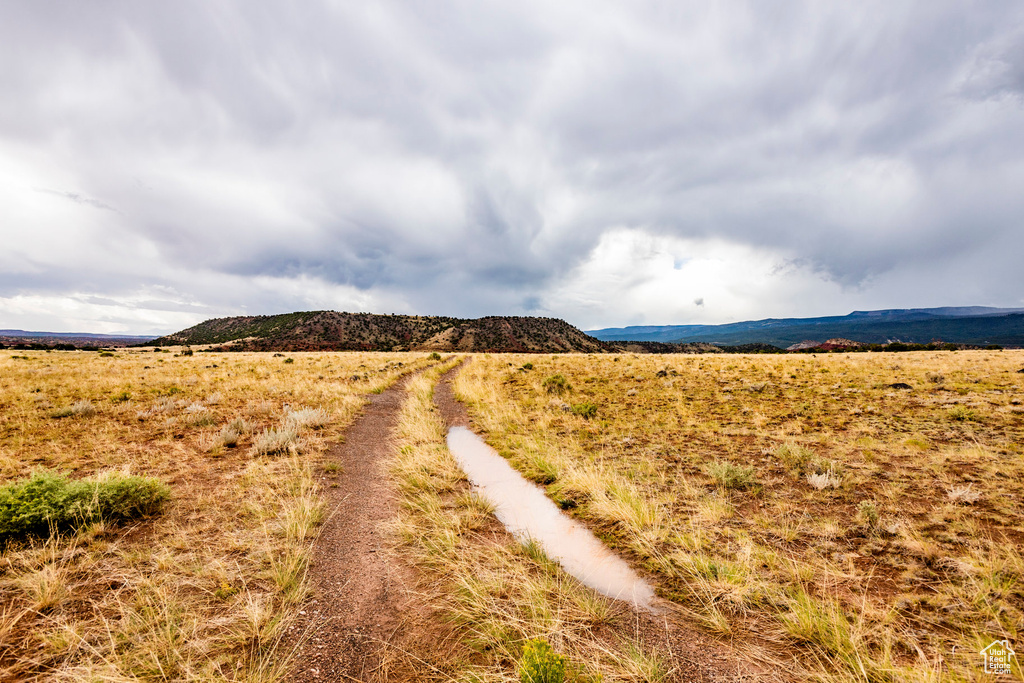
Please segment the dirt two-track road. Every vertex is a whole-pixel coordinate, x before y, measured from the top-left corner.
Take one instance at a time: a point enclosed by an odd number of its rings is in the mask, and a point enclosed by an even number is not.
[[[416,681],[427,666],[435,679],[446,677],[428,661],[438,661],[453,636],[452,627],[415,592],[416,569],[390,551],[388,522],[397,516],[398,494],[386,469],[395,448],[395,429],[406,394],[407,379],[374,396],[328,457],[341,467],[337,473],[323,475],[329,514],[314,547],[310,569],[312,592],[293,630],[295,649],[291,680],[307,683],[314,681]],[[779,680],[763,670],[747,667],[740,669],[723,652],[722,646],[684,626],[639,613],[633,627],[662,642],[673,655],[671,681]],[[448,426],[471,424],[463,405],[455,399],[449,381],[458,368],[443,376],[436,389],[435,404]]]
[[[424,606],[417,604],[411,588],[412,569],[388,556],[385,525],[396,514],[397,496],[384,468],[394,447],[393,435],[405,395],[405,379],[380,394],[372,395],[362,414],[347,431],[344,440],[332,449],[328,458],[340,466],[340,471],[327,477],[328,515],[314,548],[310,570],[313,594],[294,630],[303,634],[296,653],[293,681],[368,681],[389,679],[385,661],[389,649],[403,648],[410,640]]]

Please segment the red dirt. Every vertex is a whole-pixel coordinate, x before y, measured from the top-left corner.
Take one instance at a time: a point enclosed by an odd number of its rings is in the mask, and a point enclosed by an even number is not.
[[[397,495],[384,468],[394,449],[393,434],[406,393],[404,380],[374,397],[347,431],[344,440],[329,452],[328,459],[341,465],[338,475],[327,475],[325,483],[335,478],[336,487],[326,488],[329,516],[315,545],[310,570],[313,593],[294,632],[304,634],[298,647],[291,680],[302,682],[355,680],[359,681],[410,680],[394,669],[397,654],[408,650],[411,643],[437,643],[443,639],[430,624],[429,611],[407,588],[414,583],[412,570],[389,555],[385,524],[396,516]]]

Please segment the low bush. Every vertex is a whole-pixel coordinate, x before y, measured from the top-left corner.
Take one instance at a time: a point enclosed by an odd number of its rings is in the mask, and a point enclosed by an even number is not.
[[[185,421],[188,426],[193,427],[199,427],[210,426],[216,423],[216,418],[213,413],[200,403],[193,403],[185,409]]]
[[[553,648],[546,641],[539,639],[529,640],[525,645],[519,664],[520,683],[564,683],[566,671],[566,662],[565,657],[554,652]]]
[[[240,432],[229,425],[225,425],[222,429],[219,436],[219,440],[222,445],[229,448],[233,448],[236,447],[241,437]]]
[[[560,395],[571,390],[571,386],[566,378],[560,374],[556,374],[545,378],[542,384],[544,390],[548,393]]]
[[[980,421],[980,415],[976,410],[959,405],[953,407],[948,410],[947,414],[948,420],[964,422],[971,421]]]
[[[551,462],[540,455],[534,455],[528,462],[524,473],[528,478],[537,483],[545,486],[551,484],[557,480],[559,475],[559,469]]]
[[[50,470],[38,470],[28,479],[0,487],[0,541],[27,535],[47,536],[52,531],[72,530],[99,521],[117,522],[156,513],[169,495],[170,489],[157,479],[110,472],[92,479],[73,480]]]
[[[727,461],[716,461],[705,465],[704,472],[713,479],[722,487],[729,489],[743,489],[753,487],[756,483],[755,471],[753,467],[742,467]]]
[[[428,356],[428,360],[434,361],[438,361],[441,360],[441,356],[437,351],[433,352]]]
[[[973,490],[973,483],[967,485],[954,487],[947,491],[947,498],[954,503],[960,503],[973,504],[977,502],[982,496],[981,492]]]
[[[860,503],[858,509],[858,519],[871,529],[877,527],[880,519],[877,507],[874,502],[865,500]]]
[[[596,416],[598,410],[597,405],[591,402],[583,402],[572,405],[572,413],[588,420]]]
[[[802,446],[790,443],[785,443],[778,446],[772,450],[772,455],[776,457],[788,470],[798,475],[803,472],[814,456],[813,452]]]
[[[823,482],[828,480],[820,478],[824,475],[828,475],[836,484],[826,484],[835,487],[842,480],[843,472],[842,465],[832,460],[818,456],[808,448],[792,443],[786,443],[778,446],[771,452],[789,472],[795,478],[806,477],[810,484],[820,489],[825,486],[817,486],[810,478],[815,477],[816,481]]]
[[[236,418],[222,428],[219,437],[219,441],[221,445],[230,448],[236,447],[242,436],[249,433],[251,429],[250,425],[242,418]]]

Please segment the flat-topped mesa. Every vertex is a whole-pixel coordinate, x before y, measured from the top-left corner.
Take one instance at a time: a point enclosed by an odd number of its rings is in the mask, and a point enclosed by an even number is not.
[[[189,345],[213,345],[220,350],[255,351],[338,351],[347,350],[398,351],[407,350],[479,352],[560,353],[564,352],[605,353],[614,351],[612,345],[593,338],[560,319],[537,317],[491,316],[474,319],[463,319],[441,316],[389,315],[327,311],[311,311],[269,316],[246,316],[212,319],[176,333],[147,342],[148,346]]]

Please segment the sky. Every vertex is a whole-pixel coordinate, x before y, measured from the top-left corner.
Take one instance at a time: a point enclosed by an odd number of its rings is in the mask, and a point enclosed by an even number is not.
[[[433,0],[429,2],[77,1],[0,2],[0,328],[150,335],[174,331],[213,317],[324,309],[452,316],[536,315],[562,318],[583,329],[625,325],[715,323],[761,318],[842,315],[854,310],[959,305],[1024,307],[1024,4],[1016,0],[833,3],[765,0],[712,2],[506,2]]]

